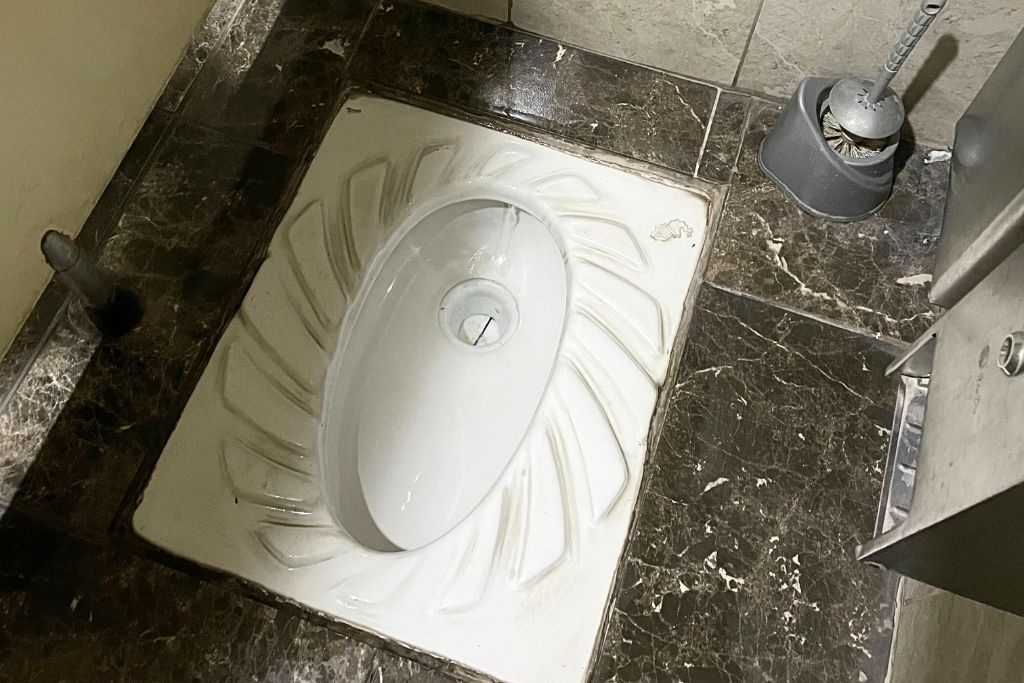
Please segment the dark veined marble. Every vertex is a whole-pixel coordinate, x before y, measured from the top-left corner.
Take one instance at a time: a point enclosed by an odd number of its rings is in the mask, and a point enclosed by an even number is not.
[[[157,108],[173,112],[177,110],[200,71],[214,50],[218,46],[239,9],[248,0],[215,0],[201,27],[195,32],[181,60],[174,71],[157,103]]]
[[[346,66],[374,4],[367,0],[249,0],[239,11],[221,43],[212,53],[196,79],[182,108],[182,116],[188,120],[291,154],[303,153],[310,142],[316,140],[335,114],[337,101],[345,86]]]
[[[695,169],[717,92],[715,88],[657,71],[558,44],[554,41],[418,5],[386,2],[373,19],[352,66],[353,77],[374,86],[405,92],[475,112],[513,120],[566,138],[689,174]]]
[[[205,581],[113,548],[74,539],[33,524],[20,515],[9,513],[0,522],[0,601],[0,679],[12,681],[137,681],[178,683],[186,681],[366,681],[374,653],[373,648],[238,594],[229,582]]]
[[[937,309],[927,302],[927,289],[933,267],[948,181],[948,163],[923,164],[925,149],[915,148],[896,178],[893,196],[877,215],[852,223],[834,223],[802,213],[758,168],[757,149],[778,116],[779,105],[756,100],[750,115],[736,171],[720,223],[716,245],[709,264],[707,278],[712,282],[870,331],[912,341],[934,321]]]
[[[380,651],[376,656],[370,668],[370,676],[366,683],[452,683],[457,680],[441,672],[426,667],[413,661],[399,657],[388,652]]]
[[[891,633],[895,581],[889,573],[857,563],[852,548],[871,535],[896,388],[882,374],[889,359],[880,342],[705,285],[701,291],[658,448],[649,464],[634,533],[624,560],[593,681],[695,682],[730,681],[882,681]]]
[[[738,93],[722,91],[716,103],[712,122],[696,174],[700,178],[713,181],[726,183],[730,181],[737,158],[745,128],[747,114],[752,100],[750,96]]]
[[[156,459],[222,329],[234,311],[258,265],[296,178],[294,160],[210,131],[182,123],[172,131],[137,184],[112,236],[99,249],[99,263],[140,294],[146,311],[139,327],[124,338],[103,340],[90,359],[75,327],[54,337],[51,347],[56,360],[36,373],[54,390],[31,395],[27,400],[9,404],[4,427],[25,437],[4,442],[2,490],[9,494],[14,476],[23,479],[11,505],[42,514],[88,534],[104,534],[141,465]]]

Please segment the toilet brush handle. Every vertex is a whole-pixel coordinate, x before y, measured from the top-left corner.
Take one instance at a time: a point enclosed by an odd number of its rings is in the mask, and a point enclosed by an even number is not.
[[[875,103],[882,99],[884,92],[911,52],[934,19],[937,13],[944,7],[946,0],[923,0],[904,32],[900,40],[890,53],[887,60],[880,71],[868,95],[868,103]]]

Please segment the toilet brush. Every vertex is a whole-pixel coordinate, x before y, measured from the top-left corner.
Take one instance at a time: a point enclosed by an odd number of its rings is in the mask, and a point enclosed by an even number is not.
[[[903,102],[889,85],[946,0],[924,0],[874,80],[852,77],[840,79],[805,78],[760,147],[758,158],[762,169],[802,208],[812,214],[839,221],[859,220],[877,211],[891,193],[895,149],[905,117]]]

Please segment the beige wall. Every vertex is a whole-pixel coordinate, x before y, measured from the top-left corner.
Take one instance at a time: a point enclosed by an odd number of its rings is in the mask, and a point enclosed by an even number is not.
[[[43,231],[51,224],[75,235],[81,226],[149,112],[212,0],[0,0],[0,356],[7,347],[51,275],[37,248]]]
[[[500,12],[504,0],[428,0],[463,12],[509,20],[516,26],[569,44],[711,82],[788,98],[801,78],[811,75],[874,75],[921,0],[513,0],[510,15]],[[899,93],[908,91],[909,119],[917,139],[938,145],[951,144],[954,124],[1024,24],[1023,0],[951,0],[894,84]]]

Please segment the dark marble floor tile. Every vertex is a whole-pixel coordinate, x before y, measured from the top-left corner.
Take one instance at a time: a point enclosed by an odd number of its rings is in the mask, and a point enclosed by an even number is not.
[[[20,376],[18,384],[0,407],[0,511],[10,505],[42,445],[85,370],[101,337],[79,306],[73,305],[55,312],[51,325],[41,334],[42,340],[31,359],[26,360],[24,374]]]
[[[173,121],[173,115],[160,109],[154,109],[150,114],[136,136],[121,162],[118,169],[119,174],[133,181],[137,180],[154,154],[160,142],[168,131]]]
[[[236,594],[229,583],[205,581],[110,547],[94,545],[43,529],[21,516],[10,513],[0,521],[0,593],[0,679],[14,681],[145,681],[149,682],[216,681],[364,681],[369,674],[373,648]]]
[[[746,121],[746,116],[751,103],[751,97],[743,94],[722,91],[715,106],[714,115],[696,173],[697,177],[718,182],[729,182],[738,155]]]
[[[185,118],[196,123],[218,129],[240,138],[259,142],[290,154],[299,154],[330,123],[339,96],[344,89],[348,58],[371,12],[372,4],[369,0],[250,0],[240,9],[223,41],[211,56],[197,78],[182,109]]]
[[[372,664],[370,676],[366,683],[451,683],[457,680],[442,673],[407,659],[402,658],[389,652],[379,651]]]
[[[624,560],[594,681],[881,681],[890,635],[895,582],[890,574],[855,562],[852,548],[871,534],[896,387],[881,374],[890,358],[878,341],[706,286],[700,294],[658,449],[650,462],[634,535]]]
[[[707,273],[710,281],[854,326],[911,341],[934,321],[936,309],[927,302],[927,287],[933,265],[947,185],[948,163],[924,165],[924,150],[916,149],[896,179],[893,197],[875,216],[855,223],[832,223],[803,213],[760,171],[757,161],[758,146],[778,117],[778,104],[755,101]]]
[[[157,456],[224,325],[233,313],[263,255],[286,200],[297,181],[294,160],[213,132],[182,123],[172,132],[137,185],[113,235],[100,249],[99,262],[142,296],[145,314],[139,327],[124,338],[103,340],[64,407],[42,406],[58,413],[37,453],[26,447],[37,442],[28,438],[5,459],[31,463],[11,506],[54,517],[85,533],[104,534],[141,464]],[[74,378],[62,370],[48,379],[58,387],[74,386]],[[65,355],[76,358],[83,347],[69,344]]]
[[[210,55],[220,42],[240,7],[247,0],[216,0],[207,15],[202,25],[194,35],[181,60],[174,71],[157,103],[157,108],[169,111],[176,111]]]
[[[388,3],[374,18],[354,60],[353,77],[372,85],[406,92],[479,113],[507,118],[586,144],[687,173],[694,171],[717,89],[664,73],[600,56],[531,35],[417,5]]]

